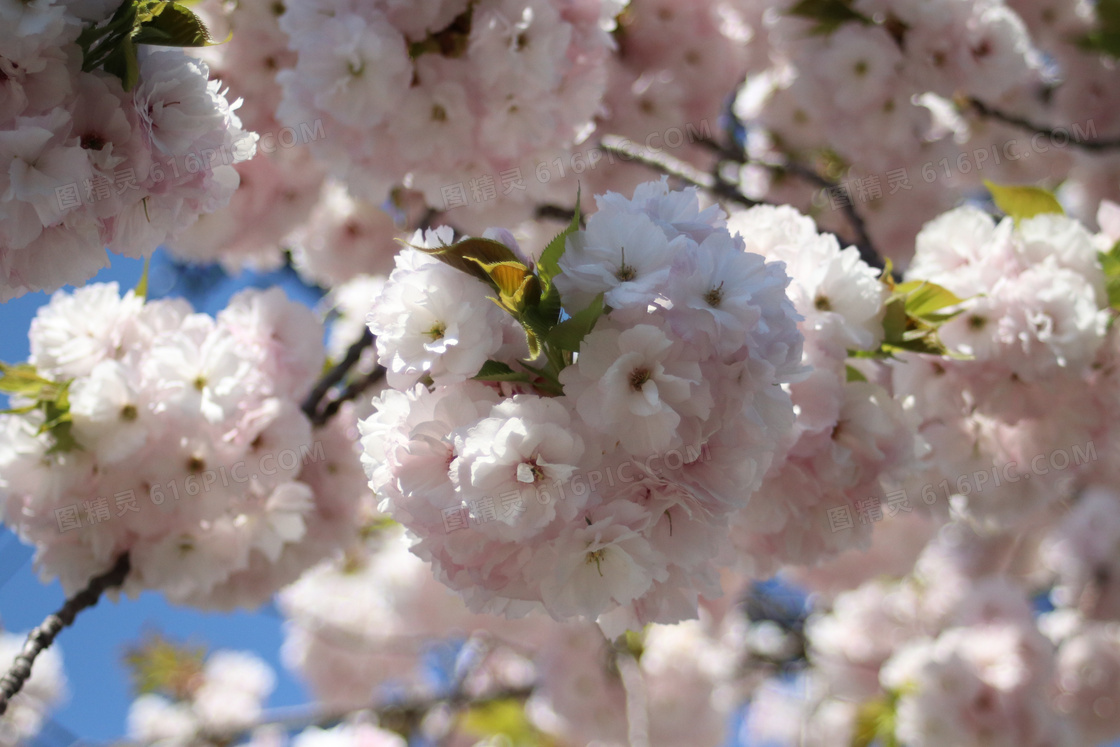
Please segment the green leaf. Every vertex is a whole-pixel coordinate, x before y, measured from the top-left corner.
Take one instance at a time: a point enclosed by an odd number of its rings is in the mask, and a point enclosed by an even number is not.
[[[37,400],[45,388],[53,388],[57,385],[53,382],[40,376],[34,366],[26,363],[11,365],[0,362],[0,390],[7,393],[20,395]]]
[[[134,43],[181,47],[203,47],[213,45],[213,41],[208,30],[200,18],[184,5],[174,2],[159,3],[149,19],[144,20],[133,38]]]
[[[817,22],[810,32],[815,35],[828,35],[845,23],[856,22],[868,25],[873,24],[873,20],[854,10],[850,0],[800,0],[788,11],[789,15]]]
[[[482,265],[503,262],[520,262],[519,258],[510,248],[499,242],[483,238],[468,238],[451,245],[433,248],[411,247],[430,255],[450,266],[484,281],[491,282]]]
[[[560,272],[559,261],[565,251],[567,238],[571,235],[579,231],[581,219],[580,207],[581,191],[578,187],[573,217],[568,226],[549,242],[538,261],[538,272],[543,281],[549,281]]]
[[[541,335],[534,331],[530,327],[525,326],[530,361],[535,361],[541,356],[542,348]]]
[[[884,343],[890,343],[901,342],[906,326],[907,319],[905,308],[905,300],[900,297],[893,297],[886,302],[883,321],[884,335]]]
[[[568,319],[558,324],[548,332],[547,342],[562,350],[577,352],[583,339],[591,332],[604,310],[603,299],[603,294],[599,294],[588,307],[574,314]]]
[[[523,315],[526,311],[537,308],[541,299],[541,290],[539,278],[532,274],[527,274],[524,279],[521,286],[513,293],[502,299],[514,311],[515,315]]]
[[[1120,58],[1120,0],[1097,0],[1095,7],[1096,14],[1099,22],[1097,28],[1082,36],[1073,40],[1083,51],[1107,54],[1116,58]]]
[[[83,52],[83,70],[88,72],[98,65],[87,67],[86,63],[91,62],[91,56],[104,56],[122,39],[131,36],[136,23],[137,11],[136,0],[123,0],[109,20],[101,24],[90,24],[80,32],[77,41]]]
[[[550,280],[542,291],[542,295],[537,306],[537,310],[545,324],[550,327],[556,324],[559,320],[562,307],[561,298],[559,292]]]
[[[552,368],[551,364],[539,367],[535,367],[522,359],[516,362],[528,372],[530,372],[541,380],[532,382],[535,387],[540,390],[555,395],[563,395],[563,388],[558,379],[556,373]]]
[[[1017,221],[1038,215],[1051,213],[1064,214],[1064,210],[1052,193],[1042,188],[1031,186],[1006,186],[996,184],[988,180],[984,180],[985,185],[991,194],[996,205],[1000,210]]]
[[[1099,252],[1098,256],[1106,281],[1106,288],[1109,305],[1112,309],[1120,310],[1120,242],[1118,242],[1107,252]]]
[[[524,705],[518,700],[510,698],[475,705],[465,712],[460,723],[463,731],[477,737],[486,737],[505,736],[505,743],[514,747],[543,747],[552,743],[547,736],[536,729],[526,715]]]
[[[473,262],[482,268],[487,279],[491,281],[502,295],[511,295],[517,292],[524,285],[526,277],[530,274],[529,269],[524,263],[518,260],[509,260],[494,262],[488,262],[472,257],[465,257],[467,261]]]
[[[526,332],[530,353],[530,360],[537,360],[544,351],[544,343],[550,332],[554,327],[544,319],[537,308],[531,307],[525,309],[518,318]]]
[[[897,747],[898,742],[895,736],[895,720],[896,698],[890,695],[862,703],[858,708],[852,735],[851,747],[868,747],[877,741],[883,747]]]
[[[477,375],[473,376],[474,380],[499,382],[504,381],[512,381],[525,382],[530,380],[526,373],[514,371],[510,366],[505,363],[493,360],[487,360],[482,367]]]
[[[39,403],[37,402],[23,407],[11,408],[0,410],[0,414],[13,415],[21,415],[30,413],[39,408]]]
[[[959,312],[947,314],[937,314],[942,309],[961,304],[962,300],[950,291],[939,285],[926,281],[911,281],[895,286],[895,293],[905,296],[905,310],[908,316],[924,320],[933,323],[940,323],[954,316]]]
[[[119,78],[125,91],[131,91],[137,83],[139,78],[139,67],[136,44],[129,38],[122,41],[109,55],[105,60],[103,66],[104,71]]]
[[[867,380],[866,376],[856,368],[850,365],[846,365],[846,382],[866,382]]]

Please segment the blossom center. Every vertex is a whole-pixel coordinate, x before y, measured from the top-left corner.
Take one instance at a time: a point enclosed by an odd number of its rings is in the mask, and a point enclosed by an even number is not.
[[[832,306],[830,301],[825,295],[818,295],[814,301],[814,307],[820,311],[832,311]]]
[[[531,461],[526,461],[518,465],[517,470],[517,481],[525,483],[536,483],[542,481],[545,477],[545,473],[539,464]]]
[[[446,332],[446,324],[442,322],[436,322],[425,334],[434,341],[442,339]]]
[[[717,286],[712,288],[705,294],[704,299],[706,303],[714,308],[718,308],[721,304],[723,299],[723,281]]]
[[[633,370],[629,377],[629,381],[631,388],[635,391],[640,391],[646,382],[652,378],[652,374],[647,367],[641,367]]]
[[[136,420],[138,416],[138,411],[135,405],[131,404],[127,404],[120,409],[120,418],[122,421],[129,422]]]
[[[603,577],[603,573],[601,567],[601,563],[605,554],[604,549],[599,549],[599,550],[588,552],[586,556],[586,563],[589,564],[594,563],[596,566],[600,577]]]
[[[83,136],[80,140],[81,147],[88,150],[99,151],[103,149],[107,142],[99,135],[94,134],[92,135]]]
[[[622,282],[627,282],[635,279],[637,276],[636,268],[626,263],[625,256],[625,248],[622,246],[621,253],[622,255],[621,262],[615,274],[616,279]]]

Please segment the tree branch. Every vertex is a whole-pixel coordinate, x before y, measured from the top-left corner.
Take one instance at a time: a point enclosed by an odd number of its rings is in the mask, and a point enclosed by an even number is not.
[[[348,349],[343,359],[336,364],[319,380],[305,399],[301,406],[302,412],[316,425],[322,425],[337,412],[341,402],[334,406],[329,415],[323,416],[320,412],[320,406],[323,399],[330,390],[344,380],[349,372],[359,361],[365,349],[371,347],[374,343],[374,337],[371,331],[366,327],[363,331],[362,337],[353,343]],[[357,395],[356,391],[350,398]]]
[[[575,214],[574,209],[552,204],[541,204],[536,207],[535,215],[537,219],[552,219],[567,223],[571,221]]]
[[[965,107],[980,116],[1002,122],[1028,131],[1053,137],[1057,135],[1063,135],[1069,144],[1090,151],[1099,151],[1113,149],[1120,149],[1120,137],[1100,139],[1085,139],[1079,140],[1071,137],[1068,131],[1038,124],[1027,119],[990,106],[975,97],[969,97],[964,100]]]
[[[742,165],[749,164],[759,166],[780,174],[785,173],[798,177],[822,189],[829,190],[837,188],[838,184],[828,179],[809,167],[791,160],[783,164],[775,164],[750,159],[746,152],[737,144],[730,146],[709,138],[702,138],[696,142],[715,154],[721,159]],[[854,241],[850,242],[857,247],[865,263],[878,269],[885,268],[885,262],[874,246],[862,217],[849,200],[842,209],[855,234]]]
[[[17,655],[8,671],[0,680],[0,715],[5,713],[11,700],[21,689],[30,676],[35,659],[50,646],[61,631],[72,624],[78,613],[97,604],[101,596],[107,589],[119,587],[124,581],[131,569],[130,557],[125,553],[120,556],[110,570],[90,580],[86,588],[67,600],[57,612],[48,616],[41,624],[31,631],[21,652]]]
[[[321,411],[310,418],[314,426],[321,426],[328,422],[338,411],[345,402],[355,399],[375,383],[383,378],[386,372],[384,367],[379,364],[372,371],[360,378],[347,384],[338,396],[329,401]]]
[[[704,190],[718,197],[748,207],[753,207],[763,203],[752,199],[741,193],[737,187],[716,175],[707,174],[680,160],[663,154],[656,154],[640,148],[627,139],[613,135],[604,135],[600,142],[602,148],[624,160],[638,163],[690,185]]]

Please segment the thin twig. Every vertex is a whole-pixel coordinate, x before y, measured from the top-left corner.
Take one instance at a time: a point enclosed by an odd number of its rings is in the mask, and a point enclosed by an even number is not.
[[[352,381],[333,399],[329,401],[321,411],[310,417],[312,424],[316,426],[324,425],[335,415],[344,403],[354,399],[384,377],[386,369],[378,363],[375,369],[359,379]]]
[[[702,138],[696,142],[724,160],[743,165],[756,165],[770,170],[778,174],[785,173],[798,177],[825,190],[836,189],[839,185],[809,167],[791,160],[781,164],[769,163],[750,159],[746,153],[738,144],[730,146],[710,138]],[[881,270],[886,266],[883,258],[875,248],[866,227],[864,219],[849,201],[842,209],[855,234],[853,243],[860,252],[862,259],[869,265]]]
[[[552,204],[542,204],[537,206],[535,214],[537,219],[552,219],[567,223],[571,221],[575,213],[574,209]]]
[[[860,252],[861,257],[868,265],[882,270],[885,266],[885,261],[873,245],[864,220],[850,200],[842,204],[842,209],[855,234],[854,244]],[[836,189],[839,185],[835,182],[826,178],[807,166],[791,161],[778,168],[803,179],[827,191]]]
[[[125,553],[121,555],[110,570],[90,580],[86,588],[67,600],[57,612],[48,616],[41,624],[31,631],[21,652],[17,655],[8,671],[0,680],[0,715],[5,713],[11,700],[21,689],[30,676],[35,659],[45,650],[50,647],[57,636],[64,628],[72,624],[78,613],[97,604],[102,594],[108,589],[118,587],[123,583],[131,568],[129,556]]]
[[[303,402],[301,409],[308,418],[315,421],[319,410],[320,403],[329,390],[341,382],[360,359],[365,349],[371,347],[375,341],[371,331],[367,327],[363,332],[362,337],[349,347],[343,359],[336,364],[319,380]]]
[[[737,187],[716,175],[707,174],[678,159],[643,149],[625,138],[613,135],[604,135],[600,144],[604,150],[624,160],[638,163],[690,185],[704,190],[718,197],[749,207],[753,207],[763,203],[752,199],[741,193]]]
[[[966,106],[980,116],[992,119],[1030,131],[1052,137],[1059,135],[1064,135],[1069,144],[1086,150],[1097,151],[1120,148],[1120,137],[1099,139],[1073,139],[1065,129],[1053,128],[1039,124],[1017,115],[1011,114],[993,107],[974,97],[965,98]]]

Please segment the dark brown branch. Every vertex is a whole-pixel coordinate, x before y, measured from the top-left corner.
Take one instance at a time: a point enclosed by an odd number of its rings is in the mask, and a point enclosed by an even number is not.
[[[781,164],[775,164],[751,160],[741,147],[728,145],[709,138],[704,138],[696,142],[715,154],[721,159],[742,165],[746,164],[757,165],[777,173],[786,173],[800,178],[824,190],[836,189],[840,186],[807,166],[791,161]],[[873,244],[862,217],[851,203],[847,202],[842,209],[855,235],[853,243],[860,252],[862,258],[868,265],[882,270],[885,266],[884,260]]]
[[[351,345],[343,359],[336,364],[319,380],[303,402],[301,409],[308,418],[315,422],[318,416],[320,405],[323,399],[332,388],[343,381],[352,368],[358,363],[365,349],[371,347],[375,341],[371,331],[367,327],[363,332],[362,337]]]
[[[965,98],[966,107],[981,117],[992,119],[1029,131],[1051,137],[1063,135],[1070,145],[1091,151],[1097,151],[1113,149],[1120,149],[1120,137],[1099,139],[1076,139],[1070,136],[1069,132],[1059,128],[1053,128],[1033,122],[1023,117],[1009,113],[993,107],[974,97]]]
[[[617,156],[623,160],[637,163],[669,176],[684,183],[704,190],[717,197],[748,207],[753,207],[764,203],[752,199],[741,193],[736,186],[718,176],[705,173],[678,159],[644,150],[624,138],[606,134],[601,141],[601,146],[604,150]]]
[[[374,384],[384,377],[386,370],[383,366],[377,365],[374,370],[356,380],[350,382],[334,399],[330,400],[320,412],[310,416],[313,425],[318,426],[324,425],[335,415],[344,403],[356,398]]]
[[[57,612],[48,616],[41,624],[31,631],[21,652],[17,655],[8,671],[0,680],[0,715],[5,713],[11,700],[21,689],[31,674],[35,659],[50,646],[61,631],[72,624],[78,613],[97,604],[101,596],[106,590],[118,587],[123,583],[131,568],[129,556],[125,553],[119,557],[115,564],[109,571],[93,578],[85,588],[66,601]]]
[[[552,219],[567,223],[571,221],[575,213],[574,209],[552,204],[541,204],[536,207],[535,215],[537,219]]]

